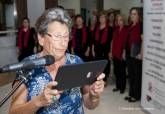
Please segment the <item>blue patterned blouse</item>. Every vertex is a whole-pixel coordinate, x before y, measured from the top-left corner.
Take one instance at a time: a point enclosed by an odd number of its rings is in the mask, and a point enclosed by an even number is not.
[[[66,90],[62,93],[60,98],[58,102],[53,103],[50,105],[46,107],[43,107],[38,110],[36,114],[84,114],[84,112],[82,104],[82,96],[80,90],[80,88],[74,88],[72,89]],[[50,82],[52,81],[52,79],[50,75],[46,69],[45,67],[39,67],[32,70],[32,74],[33,75],[29,76],[27,83],[24,83],[26,86],[28,90],[27,100],[30,101],[33,97],[38,95],[43,92],[44,87]],[[76,64],[84,62],[77,56],[76,56],[66,53],[66,65],[69,64]],[[35,59],[39,57],[37,55],[33,55],[25,59],[28,59],[26,60]],[[19,73],[17,73],[16,78],[16,80],[20,80]]]

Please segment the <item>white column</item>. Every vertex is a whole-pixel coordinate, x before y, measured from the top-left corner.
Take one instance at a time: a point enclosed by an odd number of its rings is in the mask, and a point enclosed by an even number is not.
[[[33,25],[34,27],[37,18],[44,12],[45,8],[45,0],[27,0],[27,6],[28,18],[30,19],[32,27]]]

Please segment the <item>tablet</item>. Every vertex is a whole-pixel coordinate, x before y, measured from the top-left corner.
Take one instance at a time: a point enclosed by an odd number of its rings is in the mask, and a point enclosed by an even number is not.
[[[59,69],[56,76],[55,81],[59,82],[58,83],[58,85],[54,87],[55,89],[60,90],[64,90],[73,88],[78,87],[84,87],[82,86],[91,84],[97,80],[97,78],[104,70],[108,61],[106,60],[101,60],[97,61],[86,62],[79,64],[75,64],[65,65],[59,68]]]

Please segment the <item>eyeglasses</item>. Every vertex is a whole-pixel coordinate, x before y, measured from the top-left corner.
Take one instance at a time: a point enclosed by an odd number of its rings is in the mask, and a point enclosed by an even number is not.
[[[60,35],[52,35],[48,33],[45,33],[55,41],[63,41],[61,40],[68,41],[69,39],[69,35],[64,36]]]

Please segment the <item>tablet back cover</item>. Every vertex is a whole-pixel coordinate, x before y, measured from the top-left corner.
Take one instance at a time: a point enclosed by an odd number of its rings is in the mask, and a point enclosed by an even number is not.
[[[82,86],[91,84],[96,81],[97,77],[103,72],[107,63],[107,60],[101,60],[97,61],[85,62],[81,64],[75,64],[65,65],[59,68],[59,69],[56,76],[55,81],[59,82],[58,83],[58,84],[55,88],[59,90],[72,89],[70,88],[79,87],[84,87]]]

